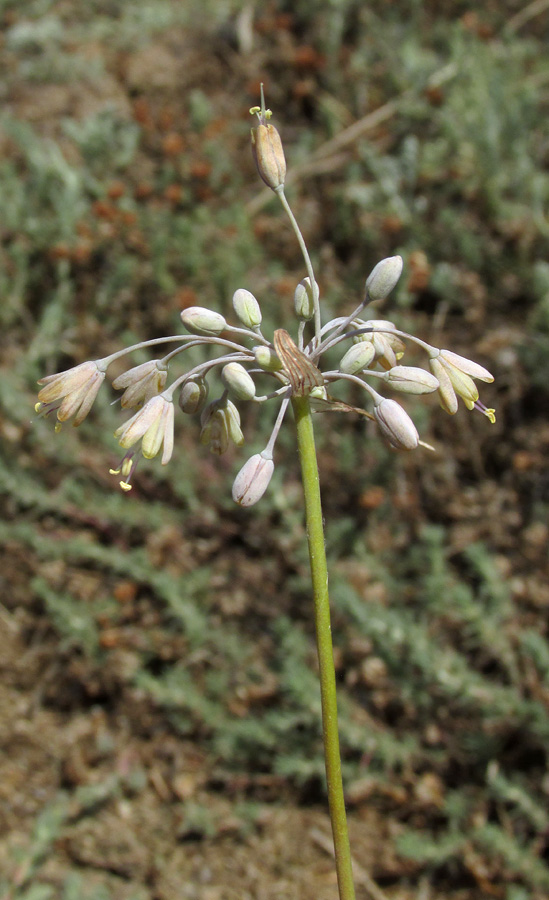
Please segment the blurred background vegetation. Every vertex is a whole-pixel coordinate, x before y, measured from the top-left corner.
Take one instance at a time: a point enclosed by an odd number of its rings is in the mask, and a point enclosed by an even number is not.
[[[288,195],[308,241],[327,311],[333,316],[354,309],[372,265],[393,252],[405,257],[404,277],[381,313],[430,341],[478,360],[497,376],[482,398],[499,413],[495,426],[463,409],[451,419],[434,403],[408,407],[437,455],[394,456],[353,417],[317,417],[330,566],[344,761],[355,856],[391,897],[541,899],[549,894],[549,709],[548,575],[549,195],[549,3],[361,2],[346,0],[246,3],[236,1],[0,0],[2,100],[0,127],[0,271],[2,571],[0,896],[10,900],[277,897],[327,898],[336,895],[317,857],[292,860],[296,836],[275,847],[271,826],[281,805],[298,813],[298,841],[312,843],[307,814],[325,808],[318,686],[298,470],[291,426],[278,442],[274,482],[261,504],[246,514],[230,501],[230,482],[246,456],[262,447],[272,424],[252,409],[243,414],[248,448],[217,459],[198,444],[198,423],[178,421],[173,463],[141,465],[132,495],[122,495],[107,470],[119,459],[112,433],[121,420],[106,390],[81,428],[54,435],[51,421],[34,419],[35,379],[134,342],[178,331],[180,309],[199,303],[228,314],[234,289],[248,287],[260,300],[267,326],[291,322],[293,289],[304,273],[300,254],[282,213],[255,173],[249,147],[250,113],[261,80],[283,138],[290,172]],[[230,869],[239,847],[257,868]],[[207,859],[211,878],[196,874]]]

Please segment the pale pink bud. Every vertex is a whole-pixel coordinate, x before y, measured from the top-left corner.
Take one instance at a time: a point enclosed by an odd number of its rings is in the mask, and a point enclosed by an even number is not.
[[[225,318],[220,314],[207,308],[197,307],[189,307],[181,312],[181,319],[184,325],[191,334],[195,334],[203,336],[218,336],[226,329],[227,325]]]
[[[264,345],[258,345],[253,351],[256,362],[261,368],[271,372],[282,370],[282,364],[275,351],[271,348]]]
[[[366,280],[366,291],[371,301],[385,299],[395,286],[400,278],[403,266],[403,260],[399,255],[387,258],[379,262],[374,268]]]
[[[262,319],[262,314],[257,300],[251,292],[245,289],[239,289],[234,292],[232,303],[235,313],[242,324],[246,327],[251,329],[256,328],[261,325]]]
[[[439,381],[434,375],[422,368],[397,365],[386,372],[383,380],[390,385],[392,389],[402,392],[414,394],[420,394],[431,393],[439,388]]]
[[[180,390],[179,397],[179,406],[184,413],[191,415],[201,412],[203,410],[208,394],[209,390],[207,382],[203,379],[185,381]]]
[[[314,297],[315,291],[318,297],[318,286],[316,282],[312,285],[309,277],[305,277],[296,287],[294,295],[294,306],[296,314],[300,319],[307,320],[313,318],[315,310],[314,301]]]
[[[339,366],[341,372],[347,374],[355,374],[363,370],[368,367],[374,358],[376,351],[371,341],[360,341],[349,348],[341,360]]]
[[[381,398],[375,403],[373,413],[383,435],[393,448],[403,450],[411,450],[417,448],[419,441],[419,435],[411,418],[397,402],[391,399]]]
[[[256,454],[247,461],[236,476],[232,490],[232,496],[234,501],[243,507],[250,507],[259,501],[265,492],[270,482],[274,469],[274,463],[272,457],[265,452]]]
[[[255,396],[256,390],[255,384],[252,377],[242,365],[236,362],[232,362],[225,365],[222,370],[221,377],[225,385],[238,400],[250,400]]]

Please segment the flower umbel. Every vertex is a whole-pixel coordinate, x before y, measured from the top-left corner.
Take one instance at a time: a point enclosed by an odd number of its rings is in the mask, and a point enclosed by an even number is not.
[[[397,284],[404,265],[398,254],[381,260],[370,271],[360,303],[348,314],[323,323],[319,287],[303,237],[284,193],[286,166],[280,135],[271,124],[261,90],[261,105],[251,110],[259,119],[252,131],[252,147],[260,175],[277,196],[287,214],[303,255],[305,270],[294,293],[295,328],[277,327],[267,335],[260,300],[246,287],[238,288],[227,303],[237,320],[235,325],[219,311],[196,305],[182,310],[180,319],[187,333],[157,338],[42,379],[36,410],[43,414],[55,411],[59,425],[71,417],[78,426],[89,413],[110,361],[139,350],[172,342],[173,348],[166,356],[133,366],[113,380],[112,387],[122,392],[120,404],[135,414],[114,432],[122,447],[128,450],[141,440],[142,455],[149,459],[160,454],[163,466],[171,459],[174,445],[174,393],[178,400],[178,408],[188,416],[200,416],[200,442],[219,455],[244,443],[239,407],[243,404],[254,404],[260,408],[273,401],[279,406],[269,445],[261,454],[253,454],[237,476],[232,496],[242,507],[257,502],[267,488],[274,467],[273,450],[288,404],[303,398],[315,412],[344,412],[375,420],[382,438],[394,449],[410,451],[424,445],[411,418],[399,403],[378,393],[374,388],[420,396],[438,390],[441,404],[451,414],[457,412],[459,396],[469,409],[478,409],[493,422],[495,412],[481,404],[475,380],[491,383],[493,376],[480,365],[447,349],[438,349],[401,330],[391,320],[366,318],[363,311],[371,301],[384,301]],[[333,383],[350,382],[367,393],[366,410],[329,395]],[[116,471],[122,476],[121,487],[127,491],[135,468],[135,451],[127,454]],[[428,368],[402,363],[410,342],[428,355]],[[205,361],[186,368],[179,366],[188,348],[207,349]],[[335,369],[324,365],[325,356],[333,349],[340,364]],[[175,379],[167,383],[172,366],[176,371]],[[210,383],[210,376],[216,369],[220,378]],[[215,385],[220,393],[207,401]]]

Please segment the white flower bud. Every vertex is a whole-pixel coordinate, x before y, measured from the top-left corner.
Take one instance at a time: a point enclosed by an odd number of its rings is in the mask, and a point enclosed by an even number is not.
[[[250,400],[255,396],[256,390],[255,384],[252,377],[242,365],[236,362],[232,362],[224,366],[221,373],[221,377],[225,385],[238,400]]]
[[[274,469],[274,463],[270,455],[265,455],[266,451],[254,455],[246,462],[237,475],[233,484],[232,493],[233,500],[243,507],[250,507],[259,501],[265,492],[270,482]]]
[[[347,374],[354,374],[368,367],[374,358],[376,350],[370,341],[360,341],[349,348],[341,360],[339,366],[341,372]]]
[[[265,370],[273,372],[282,370],[282,364],[275,351],[271,348],[264,345],[259,345],[253,349],[254,356],[258,365]]]
[[[199,307],[189,307],[181,312],[181,319],[184,325],[191,334],[210,336],[218,336],[226,329],[227,325],[225,318],[220,314],[205,308]]]
[[[419,435],[412,420],[402,407],[394,400],[381,397],[374,407],[373,414],[383,435],[393,448],[403,450],[411,450],[417,448],[419,441]]]
[[[385,299],[395,286],[400,278],[403,266],[403,260],[399,255],[387,258],[379,262],[374,268],[366,280],[366,291],[371,301],[380,300]]]
[[[252,329],[260,326],[262,320],[262,316],[258,301],[252,293],[245,289],[239,289],[234,292],[232,303],[235,313],[242,324],[246,327]]]
[[[294,306],[296,314],[300,319],[309,320],[314,317],[314,298],[313,289],[315,289],[318,296],[318,286],[316,282],[312,285],[309,277],[305,277],[296,287],[294,295]]]
[[[431,393],[439,388],[439,381],[434,375],[419,367],[412,367],[397,365],[386,372],[383,380],[390,385],[393,390],[414,394],[420,394]]]
[[[180,390],[179,397],[179,406],[184,413],[192,415],[201,412],[204,407],[209,391],[207,383],[203,378],[195,381],[188,381],[183,384]]]

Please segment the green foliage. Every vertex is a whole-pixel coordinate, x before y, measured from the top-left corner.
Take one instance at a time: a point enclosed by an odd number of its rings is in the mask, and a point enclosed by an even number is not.
[[[74,597],[60,594],[50,588],[45,580],[41,578],[35,578],[30,586],[36,594],[44,603],[46,611],[54,627],[62,639],[60,649],[69,649],[80,646],[86,654],[92,655],[96,654],[99,646],[99,638],[94,616],[84,603],[76,603]]]

